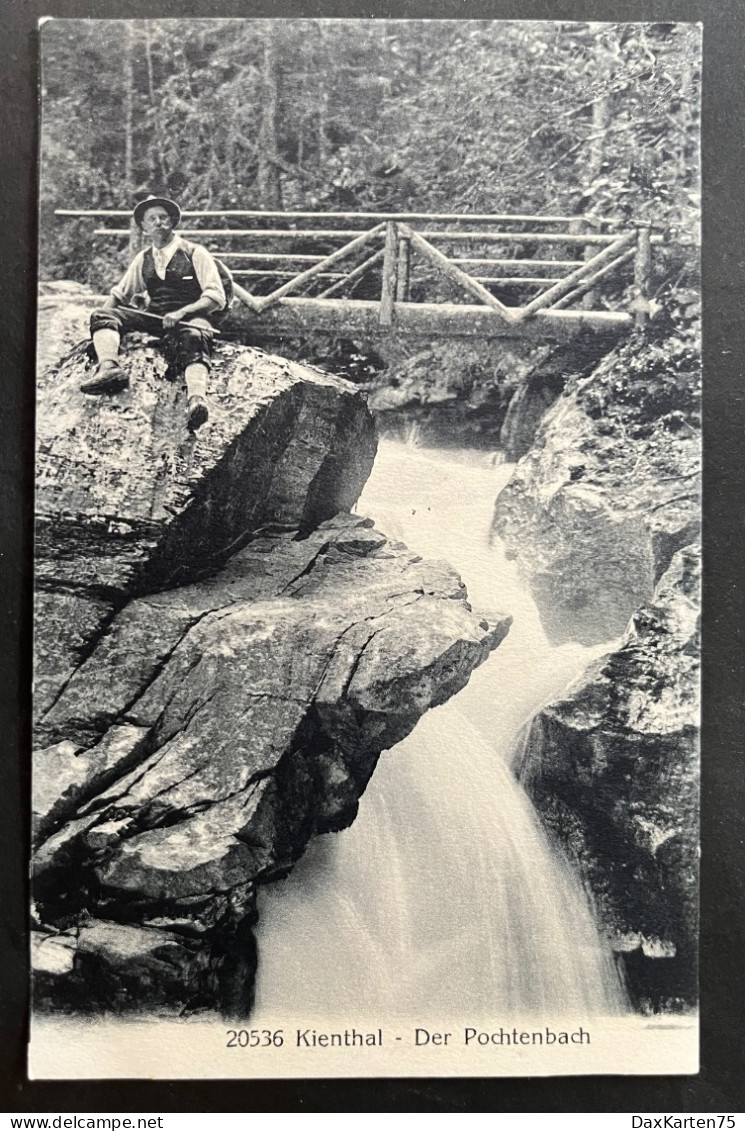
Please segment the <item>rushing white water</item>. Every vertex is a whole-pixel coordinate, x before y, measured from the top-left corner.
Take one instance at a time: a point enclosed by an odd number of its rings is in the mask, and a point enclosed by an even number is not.
[[[450,702],[425,714],[410,737],[382,756],[350,830],[317,838],[289,878],[265,889],[261,895],[256,1015],[261,1016],[415,1018],[580,1017],[623,1010],[623,997],[612,960],[602,944],[584,894],[568,865],[548,842],[529,801],[512,774],[508,756],[519,728],[546,699],[559,693],[601,649],[548,646],[533,605],[499,546],[490,546],[489,531],[494,501],[512,470],[481,455],[429,453],[396,442],[382,442],[373,473],[357,506],[385,533],[429,558],[445,558],[459,570],[478,611],[504,610],[515,618],[508,638]]]

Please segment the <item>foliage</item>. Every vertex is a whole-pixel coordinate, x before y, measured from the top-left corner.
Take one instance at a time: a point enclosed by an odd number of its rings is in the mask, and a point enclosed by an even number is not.
[[[647,218],[693,246],[697,239],[698,28],[680,24],[594,24],[520,21],[220,20],[76,21],[49,21],[43,28],[42,223],[42,274],[47,277],[71,277],[101,286],[111,278],[111,249],[98,241],[90,255],[90,226],[65,225],[53,219],[54,208],[128,208],[135,197],[164,190],[194,208],[264,208],[269,163],[284,208],[545,212],[582,213],[590,220]]]
[[[44,25],[41,214],[41,277],[71,278],[107,291],[128,250],[91,237],[91,222],[59,222],[54,208],[130,208],[134,198],[163,191],[193,209],[261,208],[581,214],[585,223],[647,221],[673,238],[656,252],[652,300],[642,300],[653,317],[643,349],[634,339],[586,391],[590,411],[644,432],[659,418],[670,430],[695,420],[698,409],[698,145],[700,28],[684,24],[619,24],[513,21],[303,20],[51,21]],[[353,342],[297,342],[286,347],[402,400],[470,398],[523,371],[509,352],[439,345],[375,357]],[[621,283],[605,291],[605,301],[640,305],[640,297]],[[444,281],[432,278],[426,297],[452,298]]]
[[[701,371],[699,334],[694,316],[688,318],[684,311],[676,326],[668,326],[667,330],[650,338],[634,335],[604,359],[590,379],[582,384],[580,394],[588,414],[604,421],[604,430],[612,431],[619,425],[630,437],[645,438],[656,432],[698,431],[700,425]]]

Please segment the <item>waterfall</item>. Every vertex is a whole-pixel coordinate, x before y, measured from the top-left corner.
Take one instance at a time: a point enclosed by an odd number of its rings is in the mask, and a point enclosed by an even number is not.
[[[512,471],[480,453],[422,452],[410,445],[385,440],[357,510],[374,518],[379,529],[426,557],[448,559],[466,580],[470,601],[479,611],[502,610],[515,617],[509,636],[456,697],[424,715],[411,735],[381,758],[352,827],[340,833],[317,837],[288,879],[269,886],[261,892],[256,1016],[422,1018],[584,1017],[623,1011],[624,999],[610,953],[599,936],[588,902],[572,870],[546,836],[509,763],[515,737],[534,711],[565,688],[603,648],[548,645],[536,610],[499,545],[490,545],[489,533],[494,500]]]

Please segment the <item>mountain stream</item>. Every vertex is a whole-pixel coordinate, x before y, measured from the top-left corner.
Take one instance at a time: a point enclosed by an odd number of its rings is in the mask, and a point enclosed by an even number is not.
[[[599,936],[590,905],[572,868],[542,829],[529,800],[512,773],[511,757],[520,728],[543,703],[559,694],[607,647],[550,646],[541,629],[537,611],[501,546],[489,539],[494,501],[513,470],[480,452],[423,451],[412,444],[383,440],[373,472],[355,509],[374,518],[377,528],[425,557],[447,560],[462,574],[473,607],[486,615],[497,609],[514,616],[508,637],[449,702],[426,713],[408,738],[382,755],[350,829],[316,838],[289,878],[261,889],[258,926],[259,964],[255,1016],[409,1019],[579,1018],[625,1012],[625,999],[609,949]]]

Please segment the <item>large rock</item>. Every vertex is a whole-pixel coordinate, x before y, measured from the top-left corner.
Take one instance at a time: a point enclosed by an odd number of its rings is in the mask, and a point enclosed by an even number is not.
[[[180,381],[170,381],[162,353],[134,334],[128,338],[124,362],[130,374],[130,389],[115,396],[85,396],[78,387],[88,365],[77,353],[60,366],[54,386],[48,387],[37,418],[37,575],[40,581],[121,596],[181,583],[218,563],[259,527],[277,523],[309,529],[355,501],[372,465],[375,448],[373,424],[363,399],[350,384],[304,366],[231,344],[220,344],[209,387],[210,421],[195,435],[187,431],[185,395]]]
[[[641,1008],[675,1007],[696,1001],[698,811],[699,639],[699,546],[690,546],[677,553],[649,602],[636,611],[618,649],[597,662],[563,700],[549,704],[535,715],[525,736],[521,776],[544,819],[576,859],[594,896],[601,919],[617,950],[625,955],[628,985]]]
[[[500,442],[505,462],[516,462],[530,451],[541,421],[547,410],[562,393],[570,376],[580,377],[591,372],[617,339],[618,331],[600,336],[590,335],[578,336],[568,343],[551,345],[535,351],[529,371],[522,375],[510,400],[500,432]]]
[[[605,658],[589,669],[566,697],[541,709],[526,734],[525,781],[547,823],[578,861],[606,927],[623,954],[630,993],[643,1009],[691,1004],[696,999],[697,799],[698,763],[698,537],[700,524],[698,399],[701,373],[694,334],[659,339],[634,337],[603,360],[590,377],[575,381],[544,417],[532,450],[521,460],[496,505],[495,524],[531,587],[547,636],[555,642],[601,643],[622,637]]]
[[[126,338],[123,362],[132,377],[129,390],[115,396],[85,396],[78,388],[90,365],[84,350],[76,349],[41,381],[37,425],[36,569],[37,587],[36,620],[37,643],[36,708],[42,711],[51,704],[81,656],[87,655],[117,608],[129,597],[183,583],[221,564],[260,528],[291,527],[306,531],[355,502],[371,468],[375,450],[374,424],[362,397],[350,384],[312,369],[229,343],[219,344],[209,386],[210,420],[194,435],[187,431],[185,394],[180,381],[171,381],[161,351],[139,334]]]
[[[121,398],[84,399],[76,390],[84,361],[75,356],[60,368],[61,383],[46,385],[49,403],[41,417],[38,688],[45,689],[35,733],[34,793],[37,1002],[65,1008],[217,1008],[245,1016],[251,1002],[256,953],[252,936],[257,886],[286,874],[313,836],[349,825],[381,751],[403,739],[425,710],[457,692],[507,632],[509,618],[497,616],[491,625],[471,611],[458,576],[444,563],[426,563],[374,529],[372,521],[348,513],[373,462],[374,440],[369,412],[351,385],[300,366],[224,343],[211,382],[212,419],[193,440],[185,432],[182,390],[164,380],[160,357],[140,341],[126,353],[133,389]]]
[[[649,599],[676,552],[697,537],[700,521],[698,478],[700,446],[699,435],[687,427],[636,437],[625,429],[623,419],[600,419],[590,414],[580,391],[575,388],[557,401],[544,418],[535,445],[517,465],[512,478],[497,500],[494,525],[528,582],[548,638],[559,644],[571,639],[588,645],[602,642],[623,633],[634,609]]]

